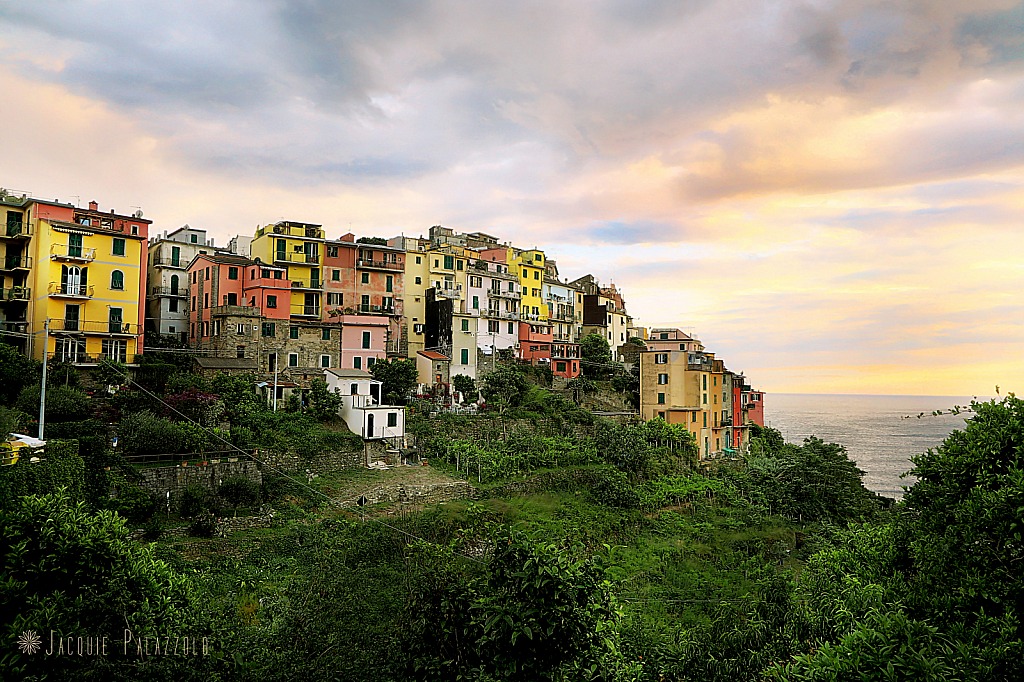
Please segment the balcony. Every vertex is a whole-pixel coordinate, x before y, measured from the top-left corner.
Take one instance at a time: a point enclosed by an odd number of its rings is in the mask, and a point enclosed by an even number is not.
[[[180,258],[154,257],[152,263],[156,266],[163,266],[183,269],[187,268],[188,262]]]
[[[74,246],[67,244],[51,244],[50,253],[51,260],[61,261],[84,262],[90,262],[94,260],[95,256],[95,248],[78,246]]]
[[[181,287],[170,287],[154,286],[152,289],[152,296],[156,297],[165,296],[181,298],[188,298],[188,289]]]
[[[401,272],[404,268],[403,264],[395,262],[383,261],[378,260],[358,259],[357,262],[357,268],[362,269],[369,269]]]
[[[90,298],[94,295],[94,285],[64,283],[58,282],[50,282],[48,289],[48,295],[52,297],[83,299]]]
[[[453,287],[448,287],[444,288],[440,287],[434,287],[435,295],[436,298],[443,298],[453,300],[460,300],[462,297],[462,284],[458,284]]]
[[[32,233],[31,224],[22,222],[8,221],[4,230],[0,230],[0,238],[11,239],[26,239],[31,237]]]
[[[492,297],[515,300],[521,300],[521,293],[519,292],[495,290],[495,289],[488,290],[488,295]]]
[[[233,316],[258,317],[262,314],[261,309],[257,306],[231,305],[222,305],[218,306],[214,306],[210,308],[211,316]]]
[[[11,271],[13,270],[30,269],[32,261],[31,257],[25,256],[6,256],[0,264],[3,270]]]
[[[554,320],[566,322],[575,322],[575,317],[574,312],[568,311],[566,312],[557,312],[553,314],[549,315],[549,319]]]
[[[310,253],[308,254],[304,252],[298,253],[293,252],[291,253],[283,251],[276,251],[274,257],[274,261],[289,264],[295,263],[309,265],[319,265],[320,262],[319,253]]]
[[[312,317],[320,318],[320,305],[291,305],[291,316]]]
[[[26,321],[18,321],[0,320],[0,334],[7,332],[10,332],[22,334],[28,333],[29,329],[29,323]]]
[[[725,427],[729,427],[733,426],[733,421],[732,416],[725,416],[720,421],[720,426]]]
[[[15,301],[26,302],[31,299],[31,287],[12,287],[5,289],[0,289],[0,303],[11,301]]]
[[[291,281],[291,287],[294,289],[308,289],[319,290],[323,288],[323,281],[318,279],[299,279]]]
[[[389,306],[365,304],[360,304],[355,307],[357,313],[370,314],[379,314],[394,315],[396,314],[394,306]]]
[[[89,335],[114,335],[135,336],[139,334],[139,325],[120,321],[95,321],[72,319],[50,318],[48,322],[50,332],[79,333]]]

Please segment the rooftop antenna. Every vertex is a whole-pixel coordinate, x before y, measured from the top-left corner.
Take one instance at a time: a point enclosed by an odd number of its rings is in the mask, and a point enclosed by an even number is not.
[[[76,207],[80,208],[80,196],[78,195],[70,195],[71,197],[76,199]]]

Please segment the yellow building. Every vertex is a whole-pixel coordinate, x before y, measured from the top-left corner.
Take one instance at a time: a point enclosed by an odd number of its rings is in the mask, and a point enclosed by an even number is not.
[[[519,275],[522,292],[520,307],[520,320],[548,320],[548,312],[544,294],[545,255],[542,251],[536,250],[522,251],[510,248],[507,263]]]
[[[322,310],[323,284],[322,272],[325,236],[321,225],[287,221],[280,221],[258,229],[251,244],[250,253],[252,258],[287,268],[286,278],[292,282],[290,306],[290,316],[297,319],[320,320]]]
[[[406,327],[407,350],[406,354],[408,358],[418,358],[417,354],[425,349],[425,311],[426,289],[432,286],[428,254],[429,244],[427,240],[417,238],[397,237],[389,240],[389,245],[404,249],[407,253],[405,261],[404,282],[404,310],[403,323]]]
[[[715,359],[712,353],[682,351],[647,350],[640,353],[640,417],[645,420],[660,418],[671,424],[684,424],[694,436],[703,460],[715,455],[728,445],[722,431],[727,426],[725,417],[727,409],[725,392],[723,363]]]
[[[1,192],[0,201],[6,220],[0,239],[4,248],[3,303],[0,307],[4,329],[24,332],[21,348],[34,358],[55,357],[77,364],[94,364],[105,358],[130,363],[142,349],[142,328],[144,310],[147,239],[151,221],[142,218],[141,210],[130,216],[116,213],[113,209],[101,212],[94,201],[85,210],[66,203],[45,201]]]

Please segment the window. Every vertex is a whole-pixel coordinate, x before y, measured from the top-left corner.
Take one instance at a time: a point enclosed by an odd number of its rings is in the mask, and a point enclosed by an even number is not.
[[[325,327],[323,328],[322,329],[322,340],[330,340],[331,336],[331,330],[329,327]]]
[[[364,284],[369,284],[369,273],[364,271],[361,275],[361,283]]]
[[[126,250],[126,240],[122,238],[113,238],[112,254],[116,256],[125,256]]]
[[[655,353],[655,364],[668,364],[668,353]]]
[[[247,325],[243,324],[236,324],[236,335],[245,335],[247,330]]]
[[[353,368],[356,369],[361,369],[362,367],[362,358],[357,356],[353,358]]]
[[[299,339],[299,326],[291,326],[289,330],[289,339]]]
[[[284,271],[275,271],[273,274],[273,278],[276,279],[283,279],[284,273]]]
[[[340,281],[340,270],[336,269],[332,269],[332,281]]]
[[[118,270],[115,270],[111,272],[110,289],[113,290],[123,291],[125,287],[124,282],[124,275],[122,271]]]
[[[205,337],[209,337],[209,322],[205,320],[202,324],[202,336]]]
[[[262,324],[261,337],[275,337],[275,323],[270,323],[264,322]]]
[[[469,286],[478,288],[482,287],[482,278],[475,276],[469,276]]]
[[[205,273],[204,277],[206,281],[210,279],[210,269],[208,265],[205,269]]]
[[[435,259],[434,262],[434,266],[435,268],[439,267],[439,263],[438,259]]]
[[[298,353],[289,353],[288,358],[288,365],[291,367],[298,367]]]
[[[488,332],[493,334],[494,333],[500,333],[500,329],[499,322],[495,320],[488,320]]]
[[[707,385],[707,375],[702,375],[703,381],[703,390],[707,391],[708,386]]]
[[[330,355],[320,355],[320,366],[323,368],[330,368]]]
[[[203,308],[209,308],[209,293],[205,293],[207,294],[204,294],[204,303]]]
[[[415,259],[416,264],[421,264],[421,258],[420,256],[416,256],[416,261]]]
[[[260,273],[261,278],[271,278],[271,272],[270,270],[262,269]]]
[[[374,365],[376,362],[377,358],[372,356],[367,358],[367,370],[371,369]]]
[[[462,318],[461,323],[462,331],[467,332],[469,331],[469,320],[466,318]]]
[[[236,359],[245,359],[245,345],[240,345],[236,347]]]
[[[174,298],[168,300],[168,312],[179,312],[178,303],[178,299],[172,299]]]
[[[394,412],[389,412],[387,415],[387,427],[397,427],[397,420],[398,414]]]
[[[703,395],[703,404],[705,404],[705,406],[708,402],[707,399],[707,395],[705,392]]]
[[[228,268],[228,280],[238,280],[238,267],[232,266]]]
[[[514,334],[515,332],[515,323],[513,322],[508,322],[508,333],[510,334]]]
[[[237,305],[238,299],[236,293],[228,293],[226,296],[226,304],[232,306]]]
[[[267,295],[266,300],[266,308],[277,308],[277,295]]]
[[[358,384],[354,383],[350,384],[350,394],[353,395],[357,395],[358,393]]]
[[[716,386],[717,386],[717,376],[714,376],[713,379],[713,385]]]
[[[703,427],[706,428],[707,426],[707,412],[702,412],[703,416]]]
[[[191,308],[193,312],[194,311],[196,310],[196,296],[192,296],[192,304]]]
[[[125,363],[127,352],[127,341],[121,340],[103,339],[101,346],[102,352],[105,358],[118,362]]]
[[[566,370],[566,363],[564,362],[556,362],[556,371],[559,372],[565,372]]]
[[[386,292],[393,292],[393,276],[389,275],[386,278]]]
[[[338,247],[334,246],[326,246],[326,256],[332,258],[338,258]]]
[[[442,258],[444,258],[444,269],[453,270],[455,266],[454,260],[455,262],[454,256],[450,255],[446,255]]]
[[[422,283],[422,278],[420,277],[415,277],[415,284],[419,285],[420,284]]]
[[[371,333],[368,331],[362,331],[362,348],[367,349],[371,348]]]
[[[137,236],[139,228],[138,225],[131,225],[131,233],[133,236]]]
[[[524,269],[522,272],[522,275],[524,279],[528,278],[528,271]]]
[[[534,271],[534,278],[535,280],[539,280],[540,278],[539,271]]]
[[[686,345],[682,343],[680,344],[679,345],[679,350],[686,350],[685,346]]]
[[[469,364],[469,351],[466,347],[461,350],[460,356],[461,364],[465,365]]]
[[[464,262],[465,261],[459,260],[456,262],[457,270],[463,270]]]
[[[669,375],[665,373],[660,373],[662,374],[658,374],[658,384],[665,385],[669,384],[668,378],[669,380]]]
[[[665,404],[665,393],[658,393],[658,404]]]

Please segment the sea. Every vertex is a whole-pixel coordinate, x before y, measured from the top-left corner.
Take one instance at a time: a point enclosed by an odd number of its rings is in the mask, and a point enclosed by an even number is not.
[[[969,406],[973,397],[935,396],[805,394],[779,394],[767,393],[764,397],[765,425],[778,429],[789,443],[802,444],[804,439],[812,435],[831,443],[837,443],[845,447],[847,454],[865,474],[863,480],[865,487],[883,496],[901,499],[905,488],[911,486],[916,479],[900,476],[914,467],[911,458],[939,445],[953,430],[962,430],[971,413],[947,414],[955,406]],[[943,414],[934,417],[932,412],[942,410]]]

